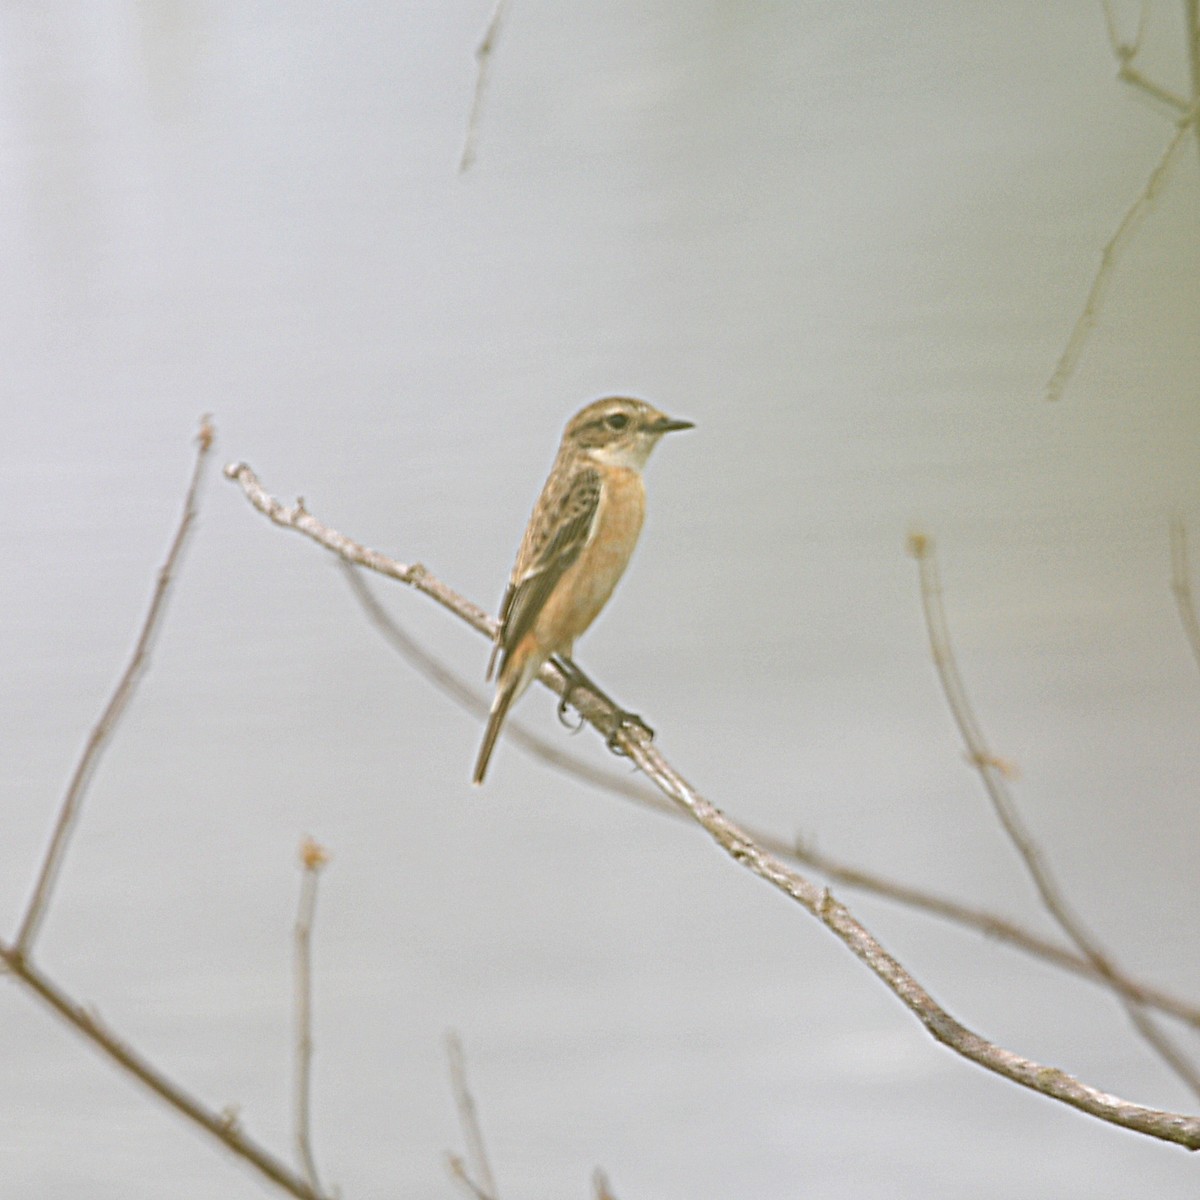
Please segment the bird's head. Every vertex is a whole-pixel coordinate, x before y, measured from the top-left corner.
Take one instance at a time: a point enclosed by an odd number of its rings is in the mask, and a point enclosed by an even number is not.
[[[564,448],[569,446],[603,465],[641,470],[661,436],[668,432],[693,428],[693,422],[671,418],[643,401],[624,397],[610,397],[592,402],[575,415],[566,427],[563,439]]]

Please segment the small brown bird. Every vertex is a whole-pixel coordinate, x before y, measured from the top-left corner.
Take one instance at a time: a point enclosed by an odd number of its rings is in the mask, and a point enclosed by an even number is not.
[[[691,421],[672,419],[641,400],[613,397],[589,403],[568,423],[555,461],[524,534],[499,615],[500,624],[487,673],[490,680],[499,656],[500,666],[497,688],[474,772],[473,783],[481,784],[506,714],[548,660],[555,657],[574,680],[587,680],[571,660],[575,640],[588,628],[603,607],[626,568],[643,524],[645,496],[641,471],[662,434],[694,427]]]

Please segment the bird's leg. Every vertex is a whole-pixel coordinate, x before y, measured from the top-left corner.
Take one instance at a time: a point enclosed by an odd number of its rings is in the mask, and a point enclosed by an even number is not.
[[[586,682],[580,678],[578,670],[570,660],[560,656],[554,656],[552,660],[564,676],[565,686],[557,706],[557,715],[560,722],[573,733],[578,733],[586,723],[581,713],[577,723],[572,723],[567,716],[571,698],[576,689]]]
[[[611,705],[611,701],[571,659],[564,655],[555,655],[552,660],[564,676],[565,686],[557,707],[559,721],[573,733],[578,733],[586,723],[581,713],[577,723],[572,723],[568,718],[567,711],[571,704],[571,699],[575,691],[580,687],[590,688]]]
[[[566,725],[566,711],[572,695],[577,688],[584,687],[595,695],[614,712],[615,723],[607,738],[607,745],[614,753],[621,753],[615,741],[623,726],[630,725],[638,726],[652,739],[655,732],[638,714],[625,710],[593,681],[572,659],[565,655],[556,655],[554,661],[566,678],[566,685],[558,706],[558,714],[561,721]],[[575,732],[582,727],[583,721],[581,716],[580,724],[574,727]]]

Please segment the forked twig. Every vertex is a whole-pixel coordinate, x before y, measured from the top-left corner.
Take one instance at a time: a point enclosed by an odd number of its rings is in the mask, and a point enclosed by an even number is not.
[[[311,1072],[313,1049],[312,1022],[312,966],[311,943],[320,870],[328,863],[328,852],[309,836],[301,845],[300,856],[303,873],[294,932],[295,951],[296,1075],[294,1109],[294,1128],[297,1152],[308,1182],[314,1192],[319,1192],[321,1188],[312,1147],[311,1126]]]
[[[1200,618],[1198,618],[1191,585],[1186,527],[1181,517],[1177,516],[1171,520],[1170,531],[1172,575],[1171,586],[1187,640],[1198,665],[1200,665]]]
[[[909,549],[918,564],[921,600],[933,659],[952,716],[959,730],[970,765],[976,770],[1003,830],[1017,850],[1047,912],[1113,990],[1137,1031],[1196,1095],[1200,1097],[1200,1072],[1158,1027],[1139,1002],[1131,999],[1118,982],[1121,976],[1098,941],[1068,903],[1031,832],[1022,819],[1007,785],[1005,763],[990,750],[967,695],[951,644],[933,542],[927,537],[918,533],[909,539]]]
[[[474,164],[483,105],[491,63],[491,58],[498,40],[503,22],[510,0],[497,0],[484,36],[476,50],[477,73],[465,140],[459,167],[460,174],[466,172]]]
[[[73,999],[13,946],[0,940],[0,960],[7,969],[9,977],[26,987],[112,1061],[194,1125],[204,1130],[267,1179],[300,1200],[331,1200],[328,1196],[314,1188],[304,1177],[245,1133],[233,1107],[218,1111],[208,1108],[103,1024],[94,1011]]]
[[[1123,41],[1117,29],[1115,14],[1110,0],[1105,0],[1103,7],[1110,46],[1118,64],[1118,78],[1166,107],[1177,116],[1186,113],[1190,107],[1189,101],[1147,77],[1133,65],[1140,50],[1146,29],[1149,11],[1149,3],[1143,3],[1140,10],[1138,28],[1132,41]]]
[[[106,740],[111,736],[149,659],[149,650],[162,617],[171,579],[179,563],[188,532],[194,521],[203,464],[215,437],[210,419],[202,420],[197,457],[185,498],[183,515],[164,564],[132,658],[91,735],[68,788],[44,863],[17,940],[10,943],[0,939],[0,965],[4,972],[75,1029],[98,1050],[192,1124],[212,1136],[264,1177],[300,1200],[330,1200],[318,1187],[244,1133],[234,1106],[217,1111],[207,1107],[104,1025],[92,1007],[80,1004],[33,964],[31,953],[34,938],[49,901],[67,840],[76,821],[83,796]]]
[[[136,688],[148,662],[149,653],[164,612],[171,582],[196,515],[196,501],[206,459],[214,441],[215,431],[208,416],[202,418],[197,440],[197,452],[179,523],[158,576],[151,602],[129,661],[97,723],[93,728],[67,788],[47,850],[14,942],[15,954],[27,957],[48,907],[69,839],[76,825],[85,793],[109,738]]]
[[[1058,1069],[1043,1065],[993,1044],[952,1018],[831,893],[785,865],[698,793],[662,756],[645,730],[630,724],[611,729],[612,710],[585,687],[576,687],[570,701],[582,716],[612,740],[650,778],[665,796],[685,809],[729,856],[801,906],[834,933],[917,1017],[931,1036],[960,1055],[1017,1084],[1120,1127],[1193,1149],[1200,1149],[1200,1116],[1152,1109],[1100,1091]],[[226,476],[241,487],[249,502],[276,524],[301,532],[327,549],[414,586],[486,636],[494,637],[494,622],[477,607],[428,573],[368,550],[312,518],[301,506],[289,509],[267,494],[248,465],[240,464],[226,468]],[[561,696],[568,682],[547,664],[538,679]]]
[[[1176,130],[1139,195],[1128,210],[1104,249],[1086,299],[1046,389],[1046,398],[1051,401],[1060,399],[1074,372],[1096,322],[1117,261],[1139,225],[1148,213],[1165,184],[1176,153],[1190,128],[1200,143],[1200,0],[1184,0],[1192,86],[1190,99],[1175,93],[1147,77],[1133,65],[1140,49],[1147,21],[1148,5],[1142,7],[1137,31],[1132,41],[1123,41],[1118,32],[1111,2],[1105,0],[1104,8],[1107,32],[1113,53],[1119,63],[1118,78],[1165,106],[1176,119]]]
[[[462,1184],[479,1200],[498,1200],[498,1194],[485,1147],[474,1099],[469,1088],[461,1039],[456,1032],[450,1031],[445,1038],[453,1094],[466,1149],[466,1159],[454,1154],[449,1155],[449,1164],[452,1176]]]

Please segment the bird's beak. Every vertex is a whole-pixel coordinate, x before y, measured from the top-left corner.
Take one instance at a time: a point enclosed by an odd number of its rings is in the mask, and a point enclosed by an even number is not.
[[[649,431],[656,434],[663,434],[673,431],[679,431],[694,428],[694,422],[661,416],[648,425]]]

